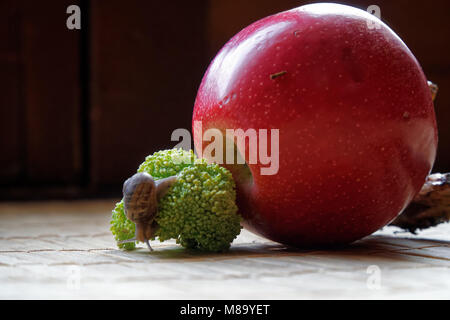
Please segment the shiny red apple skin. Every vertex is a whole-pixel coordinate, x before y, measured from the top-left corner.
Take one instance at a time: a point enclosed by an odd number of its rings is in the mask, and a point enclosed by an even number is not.
[[[412,53],[396,34],[384,24],[370,28],[375,20],[366,12],[348,6],[313,4],[270,16],[254,23],[235,35],[221,50],[212,62],[202,80],[195,103],[193,121],[202,121],[203,132],[209,128],[217,128],[225,132],[226,128],[280,129],[279,154],[279,172],[275,175],[260,175],[261,164],[248,165],[254,179],[243,178],[242,167],[228,166],[236,180],[238,191],[238,206],[247,229],[275,241],[295,246],[316,246],[349,243],[368,235],[389,223],[405,208],[420,189],[434,162],[437,145],[437,130],[432,100],[424,73]],[[207,145],[199,133],[193,132],[196,151]],[[273,79],[269,76],[283,71],[287,73]]]

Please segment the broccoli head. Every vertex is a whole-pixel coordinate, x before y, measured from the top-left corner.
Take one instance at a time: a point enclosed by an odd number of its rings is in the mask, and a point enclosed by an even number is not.
[[[161,241],[174,239],[184,247],[216,252],[228,249],[231,243],[241,231],[240,217],[237,213],[235,186],[231,173],[226,169],[216,164],[209,164],[203,159],[197,159],[193,152],[180,149],[172,149],[157,152],[146,158],[137,171],[150,174],[156,180],[176,175],[178,180],[160,200],[158,204],[158,212],[155,219],[159,227],[154,235]],[[135,231],[135,224],[126,217],[123,207],[123,201],[117,203],[112,213],[111,230],[117,241],[133,238]],[[135,248],[135,242],[118,244],[120,248],[131,249]]]

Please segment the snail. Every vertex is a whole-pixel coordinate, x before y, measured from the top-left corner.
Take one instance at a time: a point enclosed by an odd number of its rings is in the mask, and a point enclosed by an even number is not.
[[[438,90],[438,86],[434,83],[430,81],[427,81],[428,86],[431,92],[433,102],[435,100]]]
[[[155,219],[157,212],[158,202],[167,192],[173,184],[177,181],[177,177],[173,176],[155,181],[152,176],[145,172],[141,172],[135,174],[124,182],[123,189],[123,193],[124,211],[128,219],[135,223],[135,237],[118,243],[124,243],[136,241],[145,242],[150,251],[154,251],[150,245],[149,239],[153,238],[158,227],[158,225]]]
[[[450,221],[450,173],[440,174],[442,173],[435,173],[428,176],[426,182],[420,191],[406,209],[393,221],[389,224],[407,230],[414,234],[415,234],[417,230],[424,229],[438,225],[438,224]]]

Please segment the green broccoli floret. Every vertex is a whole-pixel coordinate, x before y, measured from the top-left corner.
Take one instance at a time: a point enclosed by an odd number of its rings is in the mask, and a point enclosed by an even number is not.
[[[192,151],[188,152],[180,149],[171,149],[157,152],[150,156],[140,165],[138,172],[147,172],[156,180],[168,177],[177,174],[177,181],[163,198],[158,202],[158,212],[156,219],[159,226],[155,236],[161,241],[174,239],[184,247],[216,252],[228,249],[231,243],[241,231],[240,217],[237,213],[235,186],[231,173],[224,168],[216,164],[207,164],[204,159],[197,159]],[[129,239],[134,236],[135,227],[134,223],[128,220],[123,211],[123,204],[121,200],[116,206],[112,214],[111,229],[117,241]],[[134,249],[135,242],[131,243],[119,244],[119,247],[126,249]]]
[[[126,217],[123,206],[123,201],[119,201],[116,205],[112,212],[111,227],[110,229],[115,237],[115,241],[121,241],[133,238],[135,234],[135,224]],[[135,249],[135,242],[129,242],[127,243],[118,244],[118,247],[123,249],[130,250]]]

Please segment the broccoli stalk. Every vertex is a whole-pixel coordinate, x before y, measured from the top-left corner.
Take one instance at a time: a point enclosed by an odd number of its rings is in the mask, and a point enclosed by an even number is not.
[[[203,159],[197,159],[192,151],[185,151],[181,149],[172,149],[157,152],[146,158],[139,168],[137,172],[146,172],[156,180],[176,176],[177,180],[159,201],[157,214],[155,218],[158,227],[152,239],[158,238],[161,242],[170,239],[174,239],[184,247],[215,252],[227,250],[242,228],[240,224],[241,218],[237,213],[235,184],[230,172],[216,164],[209,164]],[[133,238],[135,231],[135,224],[126,217],[122,199],[112,211],[111,230],[117,242]],[[135,249],[135,242],[117,244],[121,249]]]

